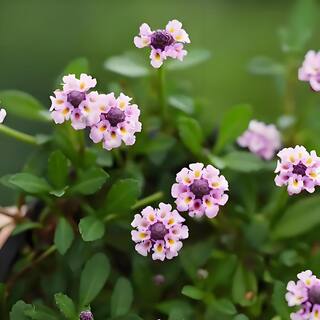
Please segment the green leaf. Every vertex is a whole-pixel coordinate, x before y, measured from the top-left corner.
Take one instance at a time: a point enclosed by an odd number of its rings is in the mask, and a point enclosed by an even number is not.
[[[252,271],[248,270],[241,265],[243,264],[239,264],[236,271],[233,279],[232,288],[232,295],[234,302],[239,304],[242,306],[249,306],[253,304],[256,300],[257,286],[257,281],[255,275]]]
[[[42,227],[41,223],[34,222],[30,221],[25,221],[27,222],[24,222],[17,224],[13,232],[12,233],[13,236],[19,234],[28,230],[34,229],[36,228],[40,228]]]
[[[81,57],[73,60],[65,67],[64,71],[64,75],[73,74],[75,74],[76,77],[80,77],[81,74],[84,73],[88,74],[89,72],[89,63],[87,58]]]
[[[2,106],[4,106],[8,113],[24,119],[40,121],[48,122],[51,119],[48,113],[40,102],[32,96],[24,92],[16,90],[6,90],[4,91],[0,91],[0,102]]]
[[[105,69],[116,73],[125,76],[135,78],[148,76],[150,73],[150,68],[146,67],[147,61],[144,61],[137,53],[133,52],[128,52],[118,56],[114,56],[107,59],[104,64]]]
[[[246,315],[242,314],[240,314],[236,316],[232,319],[235,320],[249,320],[249,319]]]
[[[190,285],[187,285],[182,288],[182,294],[192,299],[197,300],[202,300],[204,296],[204,292],[201,290],[195,287]]]
[[[248,66],[249,71],[253,74],[260,75],[268,75],[272,76],[279,75],[283,75],[285,71],[285,69],[283,65],[272,60],[271,58],[267,57],[259,56],[261,57],[256,57],[251,60]]]
[[[63,189],[66,185],[66,183],[68,175],[68,160],[65,156],[60,150],[55,150],[57,151],[52,152],[49,158],[48,163],[48,177],[53,186],[59,189]]]
[[[79,223],[79,231],[84,241],[94,241],[99,239],[102,238],[105,232],[105,228],[103,222],[101,221],[97,218],[92,216],[88,216],[81,219]]]
[[[110,272],[110,264],[108,259],[105,255],[101,253],[97,253],[87,262],[81,274],[80,285],[79,298],[81,306],[86,306],[90,304],[103,288],[108,277]]]
[[[300,235],[314,228],[320,224],[320,196],[313,196],[297,201],[286,210],[283,215],[273,228],[272,237],[277,239],[284,238],[289,238],[295,236]]]
[[[116,182],[112,186],[108,193],[103,210],[103,215],[110,213],[125,213],[131,210],[130,209],[136,202],[140,193],[139,181],[132,179],[123,179],[125,180],[120,180]]]
[[[289,319],[290,315],[288,308],[288,305],[285,300],[285,295],[287,291],[286,289],[286,285],[280,281],[276,281],[274,285],[273,293],[271,298],[272,304],[275,310],[279,316],[283,319]]]
[[[225,157],[220,158],[224,164],[224,168],[228,168],[235,171],[242,172],[253,172],[261,170],[268,170],[273,171],[276,166],[273,162],[264,161],[254,154],[249,152],[241,151],[236,151],[228,153]]]
[[[193,114],[194,112],[194,102],[192,98],[184,95],[171,95],[168,100],[169,104],[173,107],[184,112],[188,114]]]
[[[59,220],[55,233],[54,240],[54,244],[56,245],[57,249],[60,254],[64,255],[70,247],[73,241],[74,237],[74,233],[72,228],[68,222],[65,218],[61,217]]]
[[[11,310],[10,315],[10,320],[28,320],[28,318],[25,314],[25,311],[30,310],[32,310],[32,305],[28,304],[21,300],[19,300],[19,301],[15,303]]]
[[[51,309],[42,305],[38,305],[40,306],[32,306],[32,309],[29,309],[25,310],[25,315],[29,316],[28,317],[28,319],[37,320],[59,320],[59,319]]]
[[[111,297],[111,316],[114,317],[118,316],[122,316],[128,313],[130,310],[133,299],[133,290],[131,284],[128,279],[122,277],[117,280],[117,281]]]
[[[105,182],[106,180],[109,176],[104,170],[100,168],[92,167],[90,169],[80,173],[78,180],[75,184],[70,190],[72,194],[80,193],[81,194],[88,195],[93,194],[99,190]]]
[[[187,55],[182,62],[176,59],[174,59],[166,61],[166,69],[171,71],[180,70],[186,69],[200,64],[210,59],[211,57],[211,52],[205,49],[199,49],[195,48],[189,50]]]
[[[77,319],[78,314],[77,316],[76,308],[72,300],[66,295],[62,293],[56,293],[54,297],[57,306],[63,315],[69,320],[73,320]]]
[[[211,302],[211,306],[218,312],[222,314],[229,315],[234,315],[238,312],[237,311],[234,305],[230,300],[226,299],[220,299],[218,300],[214,300]]]
[[[192,153],[196,154],[200,154],[202,150],[203,137],[203,133],[201,128],[198,122],[194,119],[186,117],[180,117],[178,120],[178,128],[180,137],[184,144]]]
[[[281,29],[279,33],[283,52],[301,52],[305,47],[307,41],[311,38],[315,23],[316,20],[317,4],[315,0],[296,0],[296,2],[292,9],[290,16],[289,23],[287,27]]]
[[[178,308],[175,308],[170,311],[168,320],[183,320],[187,319],[185,317],[184,311]]]
[[[252,116],[252,109],[250,105],[245,104],[241,104],[233,107],[228,110],[223,118],[220,129],[217,142],[214,148],[214,152],[218,153],[228,144],[236,140],[236,138],[244,132],[247,128],[250,120]]]
[[[47,193],[51,190],[50,186],[44,178],[41,178],[29,173],[17,173],[19,174],[12,175],[9,179],[9,183],[28,193],[36,194],[40,194]]]

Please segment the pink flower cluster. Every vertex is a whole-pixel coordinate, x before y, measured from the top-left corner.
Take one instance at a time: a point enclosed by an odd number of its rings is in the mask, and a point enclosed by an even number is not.
[[[6,115],[7,114],[5,109],[1,108],[0,109],[0,124],[3,123],[4,119],[5,119]]]
[[[307,53],[304,61],[298,72],[298,76],[299,80],[309,82],[309,83],[311,87],[314,91],[320,91],[320,52],[316,52],[312,50],[311,50],[307,52]]]
[[[277,154],[279,158],[275,172],[277,175],[275,178],[275,182],[277,186],[287,186],[287,188],[289,195],[300,193],[302,190],[306,190],[307,192],[312,193],[315,191],[315,187],[319,185],[320,181],[320,160],[315,151],[308,152],[303,146],[297,146],[293,148],[284,148]]]
[[[140,31],[139,36],[134,37],[134,43],[137,48],[150,47],[151,49],[150,60],[151,58],[151,65],[155,68],[160,68],[163,63],[163,61],[169,57],[182,61],[187,52],[184,48],[184,43],[190,43],[189,37],[186,31],[182,27],[182,23],[177,20],[169,21],[164,30],[160,30],[152,31],[148,24],[144,23],[140,26]]]
[[[291,320],[313,320],[320,319],[320,280],[309,270],[297,274],[298,282],[290,281],[287,286],[287,292],[285,297],[290,307],[298,306],[301,308],[290,315]]]
[[[205,214],[208,218],[213,218],[218,214],[219,206],[224,206],[228,199],[228,195],[224,193],[228,190],[228,183],[224,176],[220,174],[219,170],[211,165],[204,167],[204,164],[200,163],[194,163],[189,165],[189,168],[183,168],[176,176],[176,182],[172,187],[172,196],[177,199],[175,202],[179,211],[189,211],[189,215],[192,217],[200,217]]]
[[[118,147],[124,142],[127,146],[135,143],[135,133],[141,131],[141,124],[139,121],[140,111],[137,105],[130,103],[131,98],[121,93],[117,99],[113,93],[107,94],[100,94],[96,91],[89,91],[96,86],[97,81],[90,76],[82,73],[79,80],[73,75],[63,76],[63,90],[56,90],[51,98],[52,104],[50,109],[52,117],[55,123],[60,124],[70,119],[72,127],[77,130],[84,129],[90,127],[90,137],[94,143],[103,142],[103,147],[108,150]]]
[[[255,120],[250,121],[248,129],[237,139],[238,144],[242,147],[246,147],[253,153],[266,160],[270,160],[274,155],[277,150],[281,147],[281,139],[280,134],[276,127],[272,124],[268,125],[262,122]]]
[[[132,239],[136,244],[135,248],[141,255],[146,256],[151,250],[153,260],[159,260],[163,261],[165,258],[170,259],[178,255],[178,251],[182,248],[182,243],[180,240],[188,238],[188,227],[182,224],[185,220],[176,210],[172,210],[172,206],[169,204],[160,203],[158,209],[155,209],[150,206],[146,207],[140,214],[136,214],[131,225],[137,230],[131,231]]]

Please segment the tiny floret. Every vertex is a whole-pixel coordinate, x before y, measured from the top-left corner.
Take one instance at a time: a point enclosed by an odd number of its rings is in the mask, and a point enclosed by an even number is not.
[[[173,197],[176,199],[175,203],[176,203],[178,211],[188,211],[191,217],[201,217],[205,214],[209,218],[214,218],[218,213],[219,207],[225,205],[228,199],[228,195],[224,192],[228,191],[228,183],[224,176],[220,175],[220,171],[211,165],[204,167],[204,164],[200,163],[194,163],[189,165],[189,168],[184,168],[177,174],[176,179],[177,183],[173,184],[171,192]]]
[[[289,195],[297,194],[304,190],[312,194],[315,190],[315,187],[319,185],[320,181],[320,159],[314,150],[309,153],[303,146],[297,146],[293,148],[284,148],[277,154],[279,158],[275,172],[277,174],[275,178],[275,184],[280,187],[286,185]]]
[[[99,119],[91,128],[90,137],[94,143],[103,142],[103,147],[108,150],[119,147],[123,143],[127,145],[133,145],[135,142],[135,133],[140,132],[142,126],[140,120],[139,122],[140,110],[136,104],[131,104],[131,98],[121,93],[117,99],[113,93],[108,94],[99,94],[94,97],[93,105],[99,111]]]
[[[177,20],[169,21],[165,29],[161,30],[152,31],[148,24],[144,23],[140,26],[140,30],[139,35],[134,38],[134,43],[137,48],[151,47],[150,57],[151,61],[151,65],[155,68],[160,68],[164,61],[169,57],[182,61],[187,54],[187,52],[184,48],[184,43],[190,43],[189,37],[185,30],[182,27],[182,23]]]
[[[309,50],[311,51],[308,51],[303,62],[302,66],[299,68],[298,75],[299,80],[309,82],[311,88],[315,91],[320,91],[320,52],[317,52],[313,50]]]
[[[287,284],[287,292],[285,297],[289,307],[299,307],[298,311],[291,313],[290,318],[293,320],[311,320],[320,319],[320,280],[309,270],[297,274],[298,280],[297,282],[291,281]]]
[[[146,257],[151,252],[153,260],[160,260],[171,259],[177,256],[179,251],[182,247],[182,240],[188,238],[188,227],[182,224],[185,220],[176,210],[172,210],[172,206],[169,204],[160,203],[158,208],[155,209],[149,206],[142,210],[141,214],[136,214],[131,224],[134,229],[131,233],[132,239],[136,244],[135,248],[138,253]]]
[[[7,113],[6,114],[6,110],[2,108],[0,108],[0,124],[3,123]]]
[[[275,125],[271,124],[268,125],[262,122],[255,120],[251,120],[248,128],[237,140],[238,144],[242,147],[247,148],[253,153],[266,160],[269,160],[274,157],[275,153],[280,149],[281,145],[281,138],[280,134]]]
[[[88,310],[89,311],[82,311],[79,316],[79,320],[94,320],[94,318],[92,312]]]
[[[60,124],[66,121],[71,120],[72,127],[77,130],[83,129],[96,123],[99,119],[99,111],[97,110],[92,102],[93,97],[98,93],[94,92],[89,91],[96,86],[97,80],[86,74],[81,74],[79,79],[73,74],[71,74],[63,77],[63,89],[54,91],[54,96],[50,97],[52,103],[50,109],[52,118],[56,124]]]

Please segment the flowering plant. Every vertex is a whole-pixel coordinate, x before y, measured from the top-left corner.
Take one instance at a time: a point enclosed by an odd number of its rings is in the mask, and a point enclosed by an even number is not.
[[[293,11],[289,26],[282,30],[282,46],[286,61],[280,63],[268,58],[253,58],[248,69],[256,75],[268,75],[275,79],[282,99],[274,119],[266,119],[249,104],[230,106],[217,121],[216,127],[207,127],[205,118],[217,116],[208,114],[210,104],[195,93],[191,95],[188,85],[181,86],[172,74],[205,63],[212,57],[210,51],[193,48],[193,33],[188,21],[169,20],[164,29],[153,29],[146,23],[142,23],[138,35],[127,38],[135,52],[107,58],[104,67],[114,75],[106,86],[102,77],[91,72],[88,59],[81,58],[71,61],[57,79],[53,90],[48,88],[45,103],[26,93],[15,90],[0,91],[0,134],[30,146],[30,158],[21,153],[25,163],[20,172],[3,175],[0,182],[17,200],[0,207],[0,300],[1,320],[103,320],[165,320],[246,320],[250,319],[295,320],[320,320],[319,240],[317,228],[320,223],[320,175],[318,107],[316,102],[320,91],[320,54],[313,50],[308,51],[306,32],[301,31],[301,20],[306,24],[306,18],[299,12],[315,12],[317,7],[300,0]],[[15,116],[45,124],[25,132],[14,122]],[[300,90],[304,92],[305,103],[294,94]],[[202,80],[191,78],[190,83]]]

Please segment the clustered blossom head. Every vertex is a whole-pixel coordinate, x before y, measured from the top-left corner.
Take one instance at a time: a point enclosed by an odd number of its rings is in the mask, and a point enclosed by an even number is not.
[[[300,308],[297,312],[291,313],[290,318],[293,320],[313,320],[320,319],[320,280],[309,270],[297,274],[298,282],[290,281],[287,286],[287,292],[285,297],[290,307],[299,306]]]
[[[91,311],[87,310],[88,311],[82,311],[79,316],[79,320],[94,320],[94,319],[93,315]]]
[[[277,175],[275,178],[275,182],[277,186],[287,186],[287,188],[289,195],[300,193],[302,190],[306,190],[307,192],[312,193],[315,191],[315,187],[319,185],[320,181],[320,160],[315,151],[308,152],[303,146],[295,146],[297,147],[284,148],[277,154],[279,158],[275,172]]]
[[[309,83],[311,87],[314,91],[320,91],[320,52],[317,52],[313,50],[309,50],[305,56],[305,59],[301,67],[299,68],[298,75],[299,80],[309,82]]]
[[[169,57],[182,61],[187,52],[184,48],[184,43],[190,43],[189,37],[186,31],[182,27],[182,23],[176,20],[171,20],[173,21],[169,21],[164,30],[160,30],[152,31],[148,24],[144,23],[140,26],[140,31],[139,36],[134,37],[134,43],[137,48],[150,47],[151,49],[150,57],[151,61],[151,65],[155,68],[160,68],[163,63],[163,61]]]
[[[119,147],[123,142],[127,145],[133,145],[135,142],[135,133],[141,131],[141,124],[139,121],[140,111],[137,105],[129,103],[132,99],[122,93],[116,98],[114,93],[106,94],[100,94],[96,91],[90,91],[96,84],[96,80],[85,74],[81,74],[80,79],[76,79],[75,75],[70,75],[63,77],[63,90],[57,90],[54,92],[55,96],[51,97],[52,104],[50,109],[53,120],[58,124],[62,123],[70,119],[72,127],[77,130],[84,129],[90,127],[90,137],[94,143],[103,142],[103,147],[108,150]]]
[[[140,111],[137,105],[129,103],[132,99],[122,93],[117,99],[113,92],[107,95],[103,94],[98,95],[96,99],[96,106],[99,111],[99,119],[91,128],[90,137],[95,144],[103,140],[103,147],[108,150],[119,147],[123,141],[127,145],[133,145],[135,142],[135,133],[141,131],[141,122],[139,122]]]
[[[0,109],[0,124],[3,123],[4,119],[5,119],[6,115],[7,114],[5,109],[1,108]]]
[[[165,258],[170,259],[178,255],[178,251],[182,248],[182,244],[181,240],[188,238],[188,227],[182,224],[185,220],[176,210],[172,210],[172,206],[169,204],[160,203],[159,208],[155,209],[150,206],[146,207],[140,214],[136,214],[132,223],[130,224],[137,230],[132,230],[131,235],[132,235],[132,239],[136,244],[135,248],[139,254],[146,256],[151,251],[153,260],[159,260],[163,261]]]
[[[200,163],[189,164],[189,168],[184,168],[177,174],[176,179],[177,183],[172,186],[172,196],[177,199],[175,202],[179,211],[189,211],[189,215],[192,217],[200,217],[205,214],[208,218],[213,218],[218,214],[219,206],[224,206],[228,199],[228,195],[224,192],[228,190],[228,183],[224,176],[220,174],[219,170],[211,165],[204,167],[204,164]]]
[[[262,122],[255,120],[251,120],[248,128],[237,140],[238,144],[242,147],[246,147],[253,153],[264,159],[268,160],[272,158],[277,150],[281,147],[281,139],[280,134],[276,127],[272,124],[268,125]]]

